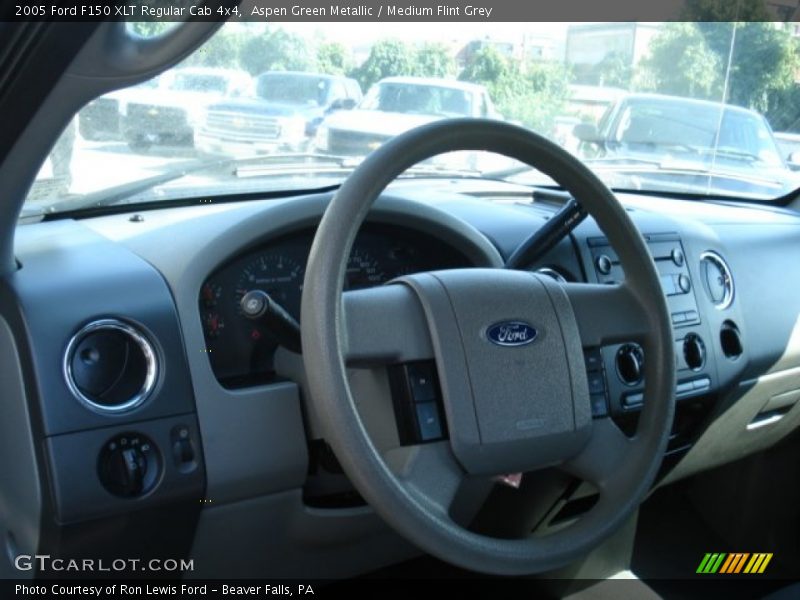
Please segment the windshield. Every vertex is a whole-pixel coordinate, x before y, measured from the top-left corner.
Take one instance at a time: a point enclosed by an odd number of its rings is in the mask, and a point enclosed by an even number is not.
[[[536,131],[577,156],[613,189],[769,200],[800,187],[800,61],[798,30],[786,22],[714,22],[714,14],[695,22],[643,23],[431,23],[347,22],[328,28],[319,23],[233,23],[224,25],[204,46],[172,69],[147,82],[113,92],[89,102],[69,124],[42,167],[27,199],[26,214],[79,210],[96,206],[233,194],[316,189],[337,185],[371,152],[396,135],[436,120],[469,117],[497,119]],[[497,177],[525,185],[554,185],[547,177],[502,157],[470,152],[437,157],[406,173],[411,177]],[[139,33],[159,33],[158,24],[139,24]]]
[[[362,103],[362,109],[391,112],[430,115],[453,116],[473,116],[471,94],[461,89],[431,85],[422,85],[409,81],[393,83],[389,82],[376,84],[369,92]]]
[[[722,153],[730,152],[775,166],[781,166],[781,161],[778,149],[766,122],[760,115],[708,103],[661,99],[630,100],[623,107],[618,118],[606,123],[609,127],[607,145],[612,147],[625,146],[631,149],[643,146],[656,153],[660,153],[659,147],[672,147],[711,158],[715,152]]]
[[[264,100],[271,102],[303,105],[308,104],[319,106],[324,104],[328,93],[329,81],[325,78],[310,76],[303,74],[290,74],[268,73],[258,77],[257,95]]]
[[[171,89],[178,91],[185,91],[205,93],[217,93],[221,94],[225,92],[227,87],[226,79],[220,76],[210,75],[204,75],[181,73],[176,73]]]

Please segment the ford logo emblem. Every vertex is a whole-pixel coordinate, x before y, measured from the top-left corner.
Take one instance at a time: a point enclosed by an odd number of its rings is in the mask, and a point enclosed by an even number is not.
[[[534,327],[527,323],[522,321],[501,321],[490,326],[487,330],[486,334],[488,339],[494,344],[507,347],[514,347],[526,345],[534,342],[538,335],[537,331]]]

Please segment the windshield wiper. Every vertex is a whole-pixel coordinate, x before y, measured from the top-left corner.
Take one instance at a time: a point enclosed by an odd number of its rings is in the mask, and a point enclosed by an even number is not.
[[[713,148],[709,153],[709,155],[714,155],[728,158],[732,158],[746,160],[750,162],[762,162],[762,158],[756,154],[746,151],[729,148],[717,148],[714,152]]]
[[[42,202],[27,206],[23,216],[29,217],[67,211],[76,211],[89,208],[112,206],[159,186],[198,172],[208,173],[221,170],[232,176],[239,176],[238,170],[252,165],[256,166],[265,161],[270,162],[279,158],[285,163],[288,157],[307,169],[309,162],[329,162],[342,166],[351,158],[328,155],[298,154],[295,155],[275,155],[235,158],[220,158],[196,160],[184,162],[154,176],[125,183],[82,195],[71,195],[47,204]],[[269,174],[275,174],[279,170],[275,169]],[[37,211],[36,206],[42,206]]]
[[[43,202],[32,203],[24,207],[23,218],[33,218],[60,212],[72,212],[92,208],[113,206],[135,197],[151,189],[196,173],[208,174],[218,172],[234,177],[263,177],[293,175],[311,172],[349,174],[365,157],[303,153],[233,158],[221,158],[187,161],[156,175],[83,195],[72,195],[49,203]],[[467,168],[459,169],[442,166],[420,164],[408,169],[403,175],[437,177],[456,177],[479,176],[479,171]]]

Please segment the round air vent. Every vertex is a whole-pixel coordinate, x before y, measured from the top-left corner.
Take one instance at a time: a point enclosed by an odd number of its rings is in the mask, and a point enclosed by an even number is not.
[[[90,323],[80,330],[70,341],[65,352],[63,369],[68,387],[77,398],[93,410],[109,413],[123,412],[139,406],[152,392],[157,377],[157,359],[152,346],[142,333],[130,325],[114,319],[104,319]]]
[[[720,255],[714,252],[704,252],[701,256],[701,278],[706,292],[713,305],[719,310],[723,310],[729,307],[733,301],[734,297],[734,282],[728,265]]]

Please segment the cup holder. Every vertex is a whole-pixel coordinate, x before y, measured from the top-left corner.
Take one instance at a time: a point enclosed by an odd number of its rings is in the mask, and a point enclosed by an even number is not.
[[[733,321],[727,320],[722,325],[720,332],[720,342],[723,353],[728,359],[735,360],[739,358],[743,352],[743,348],[740,331]]]

